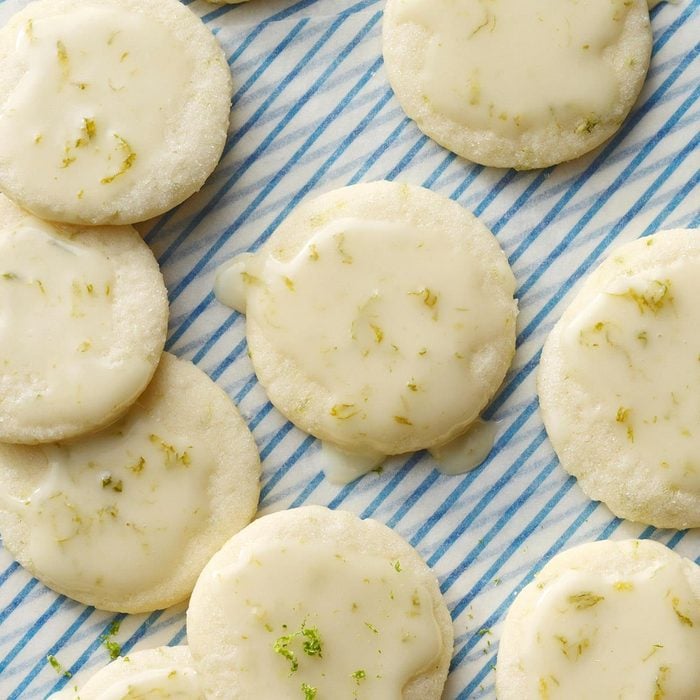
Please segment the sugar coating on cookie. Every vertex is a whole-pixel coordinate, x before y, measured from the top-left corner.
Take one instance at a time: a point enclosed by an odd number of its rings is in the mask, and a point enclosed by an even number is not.
[[[670,230],[620,246],[587,280],[546,341],[537,380],[541,410],[547,432],[564,468],[576,477],[584,491],[593,499],[602,500],[618,516],[660,527],[686,528],[700,526],[700,407],[697,401],[700,381],[700,241],[697,230]]]
[[[485,165],[523,169],[544,167],[574,158],[595,148],[617,131],[641,90],[650,60],[652,38],[646,0],[599,0],[583,3],[573,0],[490,0],[388,0],[384,14],[383,51],[389,80],[404,110],[428,136],[461,156]]]
[[[628,540],[619,542],[604,541],[581,545],[557,555],[518,596],[509,611],[504,625],[496,667],[496,688],[498,700],[553,700],[613,698],[700,698],[700,583],[700,567],[657,542],[642,540]]]
[[[453,633],[449,614],[443,601],[435,577],[412,547],[388,528],[372,520],[362,521],[350,513],[312,506],[261,517],[227,543],[210,561],[197,583],[190,602],[187,620],[188,639],[207,697],[228,699],[288,697],[363,697],[437,700],[441,696],[452,652]]]
[[[231,536],[247,524],[256,512],[259,489],[260,464],[254,440],[231,401],[206,375],[191,364],[165,353],[153,381],[126,416],[102,432],[70,442],[30,447],[0,445],[0,529],[4,545],[24,567],[51,588],[88,605],[121,612],[142,612],[166,607],[187,598],[205,562]]]
[[[47,223],[22,210],[0,194],[0,409],[0,442],[31,443],[58,440],[93,431],[116,420],[138,397],[150,380],[161,357],[167,330],[168,310],[167,293],[155,257],[133,227],[80,227]]]
[[[379,181],[336,190],[303,204],[282,224],[258,254],[239,257],[219,275],[218,295],[235,292],[228,302],[247,313],[247,337],[254,367],[273,404],[298,426],[341,449],[370,457],[407,452],[443,443],[464,432],[496,392],[514,354],[516,303],[513,297],[515,281],[504,254],[490,231],[457,203],[419,187]]]
[[[139,222],[168,210],[198,190],[219,161],[227,133],[232,85],[226,58],[212,34],[193,13],[178,0],[38,0],[17,13],[0,32],[0,187],[8,196],[43,218],[74,223],[110,224]]]
[[[204,696],[198,676],[193,667],[193,662],[188,646],[164,647],[166,646],[133,652],[112,662],[93,675],[84,685],[73,687],[50,696],[49,700],[154,700],[159,699],[180,700],[204,700]]]

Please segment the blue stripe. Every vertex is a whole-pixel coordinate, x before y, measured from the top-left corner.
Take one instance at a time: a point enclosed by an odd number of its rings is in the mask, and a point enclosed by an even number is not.
[[[16,571],[20,568],[19,564],[15,561],[13,561],[0,576],[0,586],[2,586],[9,577]]]
[[[170,299],[174,300],[194,278],[196,273],[200,272],[206,263],[249,215],[251,211],[256,209],[269,190],[269,185],[237,220],[210,249],[207,254],[200,259],[193,269],[176,287]],[[683,62],[645,104],[645,109],[650,109],[652,105],[656,103],[660,97],[677,78],[691,61],[692,57],[686,56]],[[212,300],[212,295],[207,295],[206,304],[202,302],[193,313],[180,326],[171,337],[169,346],[175,343],[190,326],[195,316],[199,314]],[[682,23],[679,18],[662,36],[656,44],[657,50],[666,43]],[[306,149],[302,147],[284,167],[284,174],[291,167],[291,163],[295,162]],[[258,239],[252,248],[254,251],[272,232],[268,231],[266,235]],[[473,166],[475,172],[471,173],[470,182],[482,170],[482,166]],[[466,184],[456,190],[452,197],[457,199],[466,188]],[[631,128],[631,124],[636,116],[642,113],[641,109],[629,121],[627,129]],[[592,165],[587,171],[589,178],[594,170]],[[422,145],[425,137],[421,136],[418,143]],[[584,180],[580,180],[577,186],[577,191],[581,186]],[[277,220],[283,220],[286,216],[280,215]],[[626,133],[624,127],[622,132]],[[695,0],[694,5],[699,1]],[[291,208],[287,207],[286,212]],[[600,165],[602,161],[602,157],[599,164]]]
[[[573,522],[559,537],[556,541],[521,580],[512,593],[484,622],[483,628],[491,628],[498,622],[508,609],[512,601],[552,557],[564,548],[565,544],[574,536],[580,527],[593,513],[597,507],[597,503],[591,502],[586,505]],[[480,640],[480,634],[472,634],[453,657],[452,668],[456,667],[468,652]],[[499,569],[494,569],[495,574]],[[562,489],[568,485],[566,483]]]
[[[65,596],[58,596],[53,601],[49,607],[43,612],[32,626],[20,639],[0,663],[0,678],[7,667],[10,665],[17,655],[33,637],[38,629],[45,624],[46,620],[50,618],[63,604],[66,600]]]
[[[253,152],[229,178],[226,183],[197,215],[190,224],[158,259],[162,266],[191,232],[221,200],[250,167],[262,156],[276,138],[311,99],[347,58],[378,21],[380,14],[376,14],[344,48],[321,76],[305,94],[297,100],[280,121]],[[302,69],[349,17],[350,13],[342,13],[271,94],[251,118],[226,145],[229,150],[247,133],[275,99],[294,79]]]
[[[110,633],[112,627],[115,623],[119,624],[125,619],[126,615],[121,613],[111,618],[107,624],[103,626],[101,632],[68,670],[72,677],[82,668],[91,655],[99,648],[103,646],[105,639],[111,638]],[[91,607],[86,607],[74,624],[68,630],[56,646],[57,650],[65,643],[90,616],[96,610]],[[54,686],[51,692],[56,692],[65,686],[69,681],[68,676],[61,676]],[[31,676],[36,675],[41,669],[40,664],[33,669]],[[29,676],[24,679],[26,683]],[[57,653],[52,650],[52,654]]]
[[[547,289],[550,262],[559,266],[565,254],[591,268],[639,214],[648,214],[644,236],[670,221],[692,226],[700,225],[700,214],[687,212],[700,180],[697,167],[683,180],[673,173],[697,150],[697,113],[689,108],[698,95],[697,82],[680,81],[696,63],[699,47],[676,59],[669,51],[650,73],[666,76],[659,87],[629,118],[621,131],[576,177],[564,180],[565,167],[535,173],[497,172],[461,161],[432,144],[398,109],[390,91],[372,75],[382,65],[375,52],[361,53],[370,41],[378,42],[377,24],[366,26],[380,14],[370,10],[351,31],[342,16],[379,6],[377,0],[356,3],[338,13],[331,3],[303,0],[240,32],[229,59],[234,71],[246,76],[235,95],[254,114],[228,138],[226,153],[231,153],[200,197],[206,210],[185,205],[158,220],[146,239],[162,247],[167,277],[176,278],[170,346],[192,355],[196,363],[209,361],[211,377],[222,380],[237,401],[256,408],[248,422],[260,444],[265,466],[264,503],[292,508],[322,497],[333,507],[347,507],[367,517],[390,507],[389,523],[413,534],[412,543],[422,546],[430,563],[450,567],[441,578],[443,591],[460,592],[452,611],[456,618],[501,568],[504,581],[525,585],[511,563],[516,547],[544,523],[553,534],[575,517],[566,512],[574,492],[545,443],[531,390],[524,384],[539,360],[539,337],[576,279],[573,275],[556,289]],[[279,223],[311,188],[347,177],[352,184],[377,171],[392,179],[422,180],[425,186],[454,187],[451,197],[467,205],[487,220],[516,264],[523,310],[530,320],[518,336],[518,346],[533,342],[488,410],[488,415],[509,421],[485,465],[468,475],[450,480],[429,467],[424,452],[414,455],[398,470],[357,481],[341,489],[331,489],[320,472],[309,469],[306,481],[296,476],[295,462],[313,456],[319,445],[281,421],[246,365],[242,317],[233,313],[216,325],[196,324],[197,331],[184,338],[194,320],[190,311],[207,314],[214,298],[179,300],[192,279],[177,277],[191,255],[198,257],[202,272],[234,233],[269,215]],[[26,584],[14,563],[0,575],[0,585],[16,580],[21,590],[0,614],[3,630],[15,625],[17,637],[8,636],[8,653],[0,663],[7,676],[24,672],[23,659],[31,653],[33,636],[70,616],[72,625],[53,651],[63,649],[83,623],[79,611],[47,593],[33,580]],[[337,141],[328,122],[326,140],[308,124],[295,126],[293,91],[313,91],[314,98],[339,86],[346,96],[336,113],[366,114],[362,128]],[[296,153],[310,170],[320,164],[321,171],[305,182],[289,185],[292,159],[278,172],[259,174],[232,150],[249,134],[261,145],[266,128],[270,139],[261,154],[305,143]],[[472,637],[458,638],[459,697],[469,697],[489,674],[490,655],[470,654]],[[547,559],[577,533],[588,535],[591,515],[596,538],[609,538],[621,523],[590,503],[551,547]],[[158,612],[148,618],[123,645],[125,649],[166,629],[173,645],[186,638],[178,618]],[[233,193],[242,200],[252,194],[255,205],[242,215],[225,219],[224,239],[210,249],[210,217]],[[654,51],[658,52],[682,25],[687,30],[698,0],[683,8],[656,7],[651,16],[663,16]],[[619,220],[604,222],[594,219],[612,216],[602,209],[622,187],[644,182],[645,189],[628,210],[627,200]],[[559,232],[545,265],[524,251],[523,222],[538,221],[524,230],[529,246],[555,230],[567,216],[575,222]],[[47,606],[26,633],[15,621],[24,605],[46,594]],[[652,134],[646,115],[652,120],[677,98],[681,106],[651,139],[636,143],[625,135]],[[480,564],[494,551],[500,556],[470,589],[462,590],[471,566]],[[16,689],[10,697],[31,697],[30,683],[47,667],[43,655]],[[205,22],[242,17],[242,8],[226,6],[205,12]],[[680,544],[686,532],[668,533],[646,527],[639,536],[667,539],[670,547]],[[324,82],[305,83],[305,62],[313,60],[325,69]],[[597,179],[621,162],[622,171],[608,190],[597,193]],[[424,521],[424,509],[436,510],[430,492],[447,495],[437,506],[440,530]],[[532,518],[513,542],[508,529],[524,513]],[[355,67],[328,73],[345,48]],[[101,645],[99,638],[80,657],[72,669],[82,668]],[[233,25],[213,26],[230,47]],[[274,231],[275,223],[264,228],[252,248],[256,249]],[[325,56],[342,33],[348,36],[329,62]],[[659,149],[660,143],[674,144],[671,134],[678,134],[679,153]],[[306,58],[285,67],[286,57],[302,48]],[[319,22],[314,13],[331,6],[334,17]],[[584,257],[582,244],[597,246],[593,255]],[[348,49],[362,27],[367,29],[361,40]],[[371,152],[360,138],[376,138]],[[276,174],[285,186],[268,188]],[[352,154],[355,143],[363,145],[361,158]],[[367,79],[348,100],[347,90]],[[509,597],[488,618],[502,613]],[[471,531],[478,531],[479,542],[468,539]],[[515,488],[520,492],[511,499],[503,498]],[[270,194],[278,188],[281,204]],[[68,682],[59,678],[55,690]],[[280,80],[264,80],[277,73]],[[504,490],[493,487],[497,479]]]
[[[445,514],[450,506],[458,499],[469,483],[469,478],[466,478],[460,483],[441,506],[438,510],[440,516]],[[637,201],[633,208],[634,210],[641,201],[646,201],[650,192],[656,189],[660,184],[666,180],[673,168],[670,165]],[[411,541],[414,546],[418,544],[432,528],[437,521],[437,517],[435,520],[428,521]],[[499,442],[514,432],[513,427],[517,424],[515,423],[510,426],[507,432],[497,443],[496,447],[484,464],[488,463],[492,456],[500,451]],[[499,480],[497,484],[506,483],[511,478],[515,467],[511,467]],[[531,413],[535,409],[537,401],[532,401],[521,415],[518,420],[528,411]],[[693,150],[692,143],[682,151],[683,157]],[[489,492],[492,498],[499,488],[492,487]],[[544,430],[540,434],[544,440]],[[600,255],[600,251],[597,252],[596,257]],[[578,271],[574,274],[579,275]]]
[[[2,611],[0,611],[0,625],[2,625],[5,621],[13,612],[19,608],[22,603],[26,600],[30,592],[37,586],[38,582],[36,579],[31,579]]]
[[[304,451],[313,444],[314,438],[309,435],[289,458],[275,473],[269,481],[265,485],[261,491],[260,501],[262,506],[267,496],[274,487],[291,469]]]
[[[57,654],[60,650],[70,639],[84,622],[93,614],[94,608],[90,607],[86,607],[58,640],[55,644],[50,647],[47,656]],[[8,696],[8,700],[15,700],[21,697],[23,692],[31,682],[46,666],[46,658],[42,657],[35,665],[13,692]],[[55,686],[62,687],[68,680],[66,677],[61,677]]]

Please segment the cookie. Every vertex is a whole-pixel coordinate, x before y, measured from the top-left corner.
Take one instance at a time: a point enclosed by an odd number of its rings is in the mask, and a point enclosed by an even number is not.
[[[403,109],[424,133],[458,155],[484,165],[522,169],[542,168],[575,158],[599,146],[619,129],[641,90],[650,60],[652,37],[646,0],[617,0],[580,3],[576,0],[537,0],[525,4],[517,0],[388,0],[384,13],[383,52],[388,78]]]
[[[700,653],[700,567],[658,543],[646,540],[629,540],[619,542],[603,541],[581,545],[555,556],[513,602],[505,621],[496,664],[496,688],[498,700],[553,700],[615,698],[700,698],[700,668],[697,663]]]
[[[361,520],[349,513],[311,506],[264,516],[233,537],[205,568],[195,586],[187,616],[188,641],[207,697],[234,700],[246,698],[400,697],[406,700],[438,700],[441,696],[452,652],[453,636],[451,620],[434,575],[411,546],[391,530],[373,520]]]
[[[0,410],[0,441],[27,444],[60,440],[98,429],[116,420],[147,386],[161,357],[167,331],[168,301],[163,279],[153,254],[133,227],[80,227],[47,223],[22,210],[0,194]]]
[[[122,224],[145,220],[167,211],[198,190],[215,167],[221,155],[228,128],[232,83],[225,55],[212,34],[192,12],[178,0],[38,0],[17,13],[0,32],[0,189],[19,204],[44,219],[83,224]]]
[[[99,609],[135,613],[165,608],[188,597],[197,578],[209,558],[232,535],[245,526],[255,514],[259,493],[260,464],[254,440],[231,401],[206,375],[189,362],[164,354],[153,381],[132,409],[121,420],[99,433],[71,442],[35,447],[0,445],[0,530],[4,547],[35,576],[51,589]]]
[[[49,700],[101,700],[105,698],[137,698],[145,700],[156,698],[168,698],[172,700],[204,700],[199,679],[192,665],[192,658],[187,646],[162,647],[134,652],[125,657],[119,658],[97,672],[80,689],[76,686],[50,696]]]
[[[247,338],[254,368],[272,403],[297,426],[334,446],[366,459],[365,471],[385,456],[441,445],[464,432],[490,400],[501,383],[514,354],[517,304],[513,297],[515,281],[502,250],[489,230],[459,204],[417,186],[377,181],[336,190],[302,204],[275,232],[258,254],[238,256],[217,278],[217,295],[247,313]]]
[[[660,527],[683,528],[700,526],[700,405],[696,399],[700,385],[700,312],[697,302],[700,291],[700,238],[697,230],[670,230],[620,246],[587,279],[550,334],[544,346],[538,376],[540,406],[547,433],[564,469],[575,476],[587,495],[606,504],[616,516]]]

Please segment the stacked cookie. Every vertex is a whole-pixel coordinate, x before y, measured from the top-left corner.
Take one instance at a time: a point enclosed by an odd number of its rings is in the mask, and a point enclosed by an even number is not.
[[[3,287],[4,331],[2,381],[6,387],[0,417],[0,529],[5,547],[35,576],[57,592],[102,609],[133,613],[157,610],[187,598],[210,557],[254,516],[259,492],[260,461],[251,434],[227,396],[194,366],[163,352],[168,318],[167,294],[154,257],[130,223],[164,212],[198,188],[217,162],[225,136],[232,82],[219,47],[194,16],[175,0],[130,3],[45,1],[28,6],[0,34],[9,75],[0,130],[0,184],[10,198],[0,200],[5,221]],[[260,520],[220,550],[200,578],[189,615],[194,660],[187,649],[156,649],[118,661],[80,689],[66,691],[66,696],[97,697],[103,694],[229,697],[234,681],[243,696],[281,694],[290,681],[308,698],[343,686],[381,695],[405,691],[410,698],[438,698],[446,679],[452,647],[452,625],[435,578],[411,546],[381,524],[313,507]],[[502,315],[514,319],[513,278],[493,238],[457,207],[450,216],[469,229],[506,281]],[[505,332],[486,333],[483,344],[501,344],[475,406],[459,410],[468,420],[493,393],[512,355],[513,322]],[[53,118],[35,111],[37,94],[50,96]],[[324,608],[311,586],[325,579]],[[333,598],[340,589],[344,596],[342,617]],[[421,291],[412,302],[430,308]],[[206,63],[204,80],[193,72]],[[348,655],[361,642],[362,654]]]
[[[55,590],[89,605],[112,611],[139,612],[162,608],[187,598],[205,562],[233,534],[250,522],[258,506],[260,462],[252,435],[228,397],[194,366],[163,352],[168,322],[167,293],[154,256],[130,223],[165,212],[198,189],[216,165],[225,141],[232,87],[226,59],[216,41],[196,16],[176,0],[140,2],[80,2],[48,0],[27,5],[0,33],[0,98],[5,106],[0,117],[0,213],[2,219],[0,293],[2,323],[0,327],[0,529],[5,547],[35,576]]]

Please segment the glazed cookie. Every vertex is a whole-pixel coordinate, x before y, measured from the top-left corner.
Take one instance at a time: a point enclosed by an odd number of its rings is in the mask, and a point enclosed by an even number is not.
[[[162,647],[134,652],[125,657],[121,657],[100,670],[82,686],[65,690],[50,696],[49,700],[154,700],[158,698],[162,700],[205,700],[199,679],[193,667],[191,654],[187,646],[176,647]]]
[[[149,383],[161,356],[167,332],[168,306],[166,288],[152,252],[132,227],[84,228],[43,222],[14,205],[0,194],[0,441],[30,444],[64,439],[101,428],[117,419],[132,404]]]
[[[247,337],[256,373],[274,405],[299,427],[343,450],[367,459],[367,469],[382,461],[383,456],[438,446],[463,433],[493,396],[509,367],[514,351],[517,304],[513,297],[515,281],[504,254],[490,231],[457,203],[423,188],[387,182],[378,182],[338,189],[302,204],[278,229],[258,254],[238,257],[218,275],[217,295],[247,314]]]
[[[618,248],[587,280],[552,331],[544,346],[538,378],[540,405],[547,432],[563,467],[577,478],[585,493],[595,500],[602,500],[617,516],[659,527],[684,528],[700,526],[700,406],[696,398],[700,385],[700,306],[700,237],[697,230],[671,230],[628,243]]]
[[[604,541],[581,545],[557,555],[517,597],[507,615],[499,648],[496,670],[496,688],[498,700],[597,700],[601,698],[671,698],[683,700],[700,697],[700,571],[700,567],[660,544],[645,539],[618,542]]]
[[[226,58],[212,34],[193,13],[178,0],[38,0],[16,14],[0,32],[0,188],[16,202],[43,218],[71,223],[116,224],[139,222],[167,211],[198,190],[216,166],[227,136],[232,84]]]
[[[429,137],[457,154],[483,165],[524,169],[545,167],[581,156],[611,137],[620,127],[641,90],[650,60],[652,37],[646,0],[599,0],[583,3],[573,0],[495,0],[485,3],[478,0],[388,0],[384,14],[383,49],[389,80],[403,109]]]
[[[361,520],[349,513],[311,506],[264,516],[231,539],[208,563],[194,588],[187,617],[187,633],[195,664],[208,698],[245,699],[251,698],[334,697],[402,698],[406,700],[439,700],[446,678],[453,645],[452,623],[434,575],[411,546],[392,531],[374,520]]]
[[[107,610],[137,613],[163,608],[187,598],[203,566],[228,538],[246,525],[255,514],[259,492],[260,464],[254,440],[231,401],[206,375],[191,364],[165,353],[154,379],[133,408],[120,421],[97,434],[76,441],[37,447],[0,446],[0,529],[4,546],[25,568],[52,589],[88,605]]]

